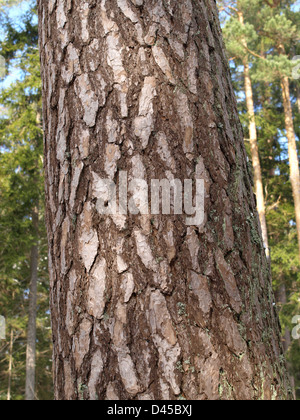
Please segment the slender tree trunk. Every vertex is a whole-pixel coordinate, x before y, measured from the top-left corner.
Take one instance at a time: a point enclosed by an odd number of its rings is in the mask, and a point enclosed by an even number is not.
[[[252,85],[250,76],[250,72],[249,63],[244,59],[244,68],[245,90],[247,106],[250,121],[249,124],[250,142],[251,148],[252,162],[254,173],[254,179],[255,191],[257,203],[257,208],[259,216],[262,231],[262,235],[264,246],[266,250],[266,254],[268,258],[270,257],[268,235],[267,225],[266,218],[266,213],[264,193],[261,167],[259,154],[257,133],[257,129],[255,120],[255,116],[253,96]]]
[[[297,86],[297,104],[298,112],[300,115],[300,88],[298,84]]]
[[[285,284],[282,284],[278,290],[276,298],[278,304],[281,307],[287,303],[286,287]],[[287,329],[283,338],[283,348],[285,353],[289,350],[291,343],[291,336],[289,330]]]
[[[33,211],[32,218],[33,227],[36,237],[36,241],[31,250],[31,277],[29,297],[29,315],[28,320],[27,341],[26,364],[26,401],[35,400],[35,381],[36,359],[36,327],[37,305],[37,294],[38,272],[38,217],[39,217],[37,208]]]
[[[286,288],[285,284],[282,284],[279,289],[277,293],[277,302],[280,307],[287,304],[287,295]],[[283,345],[284,353],[287,354],[290,349],[292,343],[291,338],[291,334],[290,330],[286,327],[285,332],[285,333],[282,339],[283,343]],[[290,375],[290,380],[292,388],[294,391],[294,398],[296,398],[295,378],[291,373]],[[288,365],[289,370],[290,369],[291,365]]]
[[[288,77],[281,77],[281,85],[283,97],[283,101],[285,117],[285,121],[288,143],[289,160],[290,168],[290,178],[292,186],[295,209],[297,230],[298,235],[299,253],[299,259],[300,257],[300,178],[299,163],[297,147],[293,121],[292,107],[290,98],[290,94],[289,81]]]
[[[7,401],[10,401],[11,399],[11,394],[12,376],[13,358],[13,347],[14,333],[12,329],[11,331],[10,339],[9,354],[9,360],[8,379],[8,386],[7,397]]]
[[[261,225],[263,242],[266,250],[266,254],[269,259],[270,255],[266,217],[266,213],[264,193],[261,167],[259,154],[257,130],[255,118],[255,112],[252,86],[248,56],[245,56],[243,60],[244,72],[245,92],[247,107],[249,118],[249,130],[251,150],[253,170],[254,170],[254,179],[255,191],[257,202],[257,208]],[[244,20],[243,13],[239,10],[238,15],[240,23],[244,26]],[[245,38],[242,41],[245,47],[247,47],[247,42]]]
[[[284,110],[286,131],[288,142],[289,163],[290,167],[290,179],[292,186],[295,209],[296,222],[298,239],[299,255],[300,259],[300,175],[298,154],[296,141],[296,137],[294,128],[292,106],[290,97],[290,93],[289,78],[286,76],[281,76],[281,87],[283,99]],[[278,44],[277,49],[279,54],[285,54],[285,48],[283,44]]]
[[[47,216],[51,286],[51,304],[54,350],[55,399],[196,399],[223,400],[287,399],[291,397],[286,367],[283,361],[278,318],[275,308],[269,269],[264,250],[239,119],[219,24],[215,1],[191,2],[149,0],[53,1],[39,0],[40,44],[43,82]],[[202,225],[188,225],[185,215],[118,214],[105,216],[98,209],[102,199],[109,208],[111,203],[103,190],[101,179],[110,179],[123,185],[121,192],[126,195],[124,172],[130,180],[139,179],[150,185],[152,179],[205,180],[205,219]],[[131,200],[131,209],[142,206],[140,190]],[[125,210],[123,195],[118,200]]]
[[[255,110],[254,106],[253,93],[248,56],[245,56],[243,60],[246,103],[249,117],[249,131],[251,150],[253,170],[254,172],[254,179],[255,191],[257,202],[257,208],[261,225],[262,235],[267,257],[270,257],[267,225],[266,218],[266,213],[264,193],[261,167],[259,154],[257,130],[255,118]],[[240,10],[238,13],[239,22],[244,26],[244,19],[243,14]],[[248,48],[246,37],[241,40],[246,50]]]

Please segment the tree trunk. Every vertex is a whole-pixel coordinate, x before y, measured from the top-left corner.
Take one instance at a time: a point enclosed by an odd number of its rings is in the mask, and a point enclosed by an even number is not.
[[[297,84],[297,104],[298,112],[300,115],[300,88]]]
[[[10,339],[9,354],[9,360],[8,379],[8,386],[7,397],[7,401],[10,401],[11,399],[11,394],[12,376],[13,358],[13,346],[14,334],[12,329],[11,331]]]
[[[245,92],[247,107],[249,118],[249,130],[251,150],[253,171],[254,171],[254,179],[255,191],[257,202],[257,208],[261,225],[263,242],[266,250],[266,254],[269,259],[270,255],[268,236],[268,232],[266,218],[266,213],[264,193],[261,167],[259,154],[257,130],[255,118],[255,112],[252,86],[248,56],[246,55],[243,60],[245,88]],[[244,27],[244,19],[243,14],[240,10],[238,13],[239,21]],[[245,48],[247,48],[247,42],[245,37],[242,41]]]
[[[38,272],[38,245],[37,241],[38,233],[38,211],[37,208],[33,211],[32,217],[33,229],[36,236],[36,242],[31,249],[31,278],[29,296],[29,306],[28,321],[27,340],[26,363],[26,384],[25,397],[27,401],[35,400],[35,381],[36,359],[36,327],[37,305],[37,294]]]
[[[269,270],[263,246],[235,99],[220,29],[215,1],[191,2],[151,0],[53,1],[39,0],[41,64],[43,81],[47,218],[54,355],[55,398],[59,400],[88,399],[235,399],[286,399],[291,397],[285,363],[282,358],[279,323],[275,307]],[[205,220],[201,226],[190,226],[186,215],[130,214],[142,210],[140,189],[131,200],[131,212],[126,212],[126,172],[129,180],[141,179],[150,185],[152,179],[205,180]],[[109,179],[122,184],[119,201],[120,213],[105,216],[101,203],[111,210],[112,200],[105,196],[101,179]],[[127,192],[134,190],[132,182]]]
[[[281,308],[285,305],[287,304],[287,296],[286,287],[284,283],[278,288],[276,299],[278,304]],[[290,349],[292,342],[291,334],[290,330],[286,327],[284,336],[282,338],[284,353],[287,354]],[[294,376],[290,373],[290,380],[292,388],[294,391],[294,398],[296,398],[296,395],[295,380]],[[291,371],[291,366],[288,364],[289,371]]]
[[[290,166],[290,179],[292,187],[295,209],[296,223],[298,239],[299,255],[300,259],[300,175],[298,154],[293,119],[293,114],[290,93],[289,78],[286,76],[281,76],[281,88],[282,92],[284,109],[285,119],[286,133],[288,141],[289,164]],[[279,54],[286,54],[285,48],[283,44],[278,44],[277,49]]]
[[[289,81],[288,77],[281,77],[281,84],[285,117],[285,121],[288,143],[289,160],[290,168],[290,178],[292,186],[295,209],[296,221],[298,238],[299,252],[299,259],[300,257],[300,176],[298,154],[295,134],[293,120],[292,107],[290,98],[290,94]]]

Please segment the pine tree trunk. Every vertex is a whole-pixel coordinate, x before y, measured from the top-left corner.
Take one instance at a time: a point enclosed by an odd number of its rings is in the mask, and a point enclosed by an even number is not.
[[[264,194],[262,175],[259,153],[257,130],[255,118],[255,112],[252,86],[248,56],[246,55],[243,60],[244,72],[245,92],[249,121],[249,132],[251,149],[253,172],[254,170],[254,179],[255,191],[257,202],[257,208],[261,225],[263,242],[266,250],[266,254],[268,258],[270,257],[268,235]],[[244,26],[244,19],[243,14],[240,10],[238,13],[239,22]],[[247,48],[247,39],[243,37],[242,42],[246,50]]]
[[[290,98],[290,94],[289,81],[288,77],[281,77],[281,84],[285,117],[285,123],[288,142],[289,161],[290,167],[290,178],[292,186],[295,209],[297,232],[298,236],[299,254],[300,259],[300,176],[298,154],[295,134],[293,120],[292,107]]]
[[[285,284],[282,284],[279,288],[277,293],[276,300],[278,304],[281,308],[282,306],[287,304],[287,295],[286,288]],[[290,330],[286,327],[284,336],[282,337],[284,353],[287,354],[290,349],[292,342],[291,334]],[[292,388],[294,391],[294,398],[296,398],[295,389],[295,380],[294,376],[290,373],[290,380]],[[288,363],[288,367],[291,371],[291,367]]]
[[[9,354],[9,360],[8,379],[8,386],[7,397],[7,401],[10,401],[11,399],[11,394],[12,376],[13,358],[13,347],[14,333],[12,329],[11,331],[10,339]]]
[[[300,115],[300,88],[298,84],[297,86],[297,104],[298,112]]]
[[[266,254],[269,259],[270,254],[269,247],[267,224],[266,219],[266,213],[264,193],[261,167],[259,153],[258,144],[257,129],[255,119],[254,103],[253,98],[252,84],[250,76],[250,71],[249,64],[247,59],[245,58],[244,63],[245,92],[249,119],[250,119],[249,124],[250,142],[251,148],[252,162],[254,174],[254,181],[257,204],[257,208],[261,225],[263,242],[266,250]]]
[[[215,1],[110,0],[93,1],[39,0],[41,64],[43,81],[47,217],[54,356],[55,397],[59,400],[86,399],[235,399],[286,399],[291,397],[280,341],[280,332],[267,260],[264,251],[239,120],[220,28]],[[188,226],[185,215],[142,215],[123,214],[108,216],[99,213],[99,203],[103,197],[100,178],[121,182],[125,171],[130,179],[143,179],[149,184],[155,179],[205,179],[205,223],[201,226]]]
[[[35,400],[35,382],[36,360],[36,327],[37,305],[37,294],[38,272],[38,243],[36,242],[31,249],[31,278],[29,294],[29,306],[28,319],[27,340],[26,363],[26,382],[25,397],[27,401]],[[36,208],[33,212],[32,216],[33,230],[38,238],[38,211]]]
[[[298,154],[293,119],[293,114],[290,93],[289,78],[286,76],[281,76],[281,86],[283,101],[285,118],[286,136],[287,134],[288,144],[289,161],[290,169],[290,179],[292,187],[294,201],[296,221],[297,233],[298,237],[299,257],[300,259],[300,175]],[[279,54],[286,54],[285,48],[283,44],[278,44],[277,49]]]

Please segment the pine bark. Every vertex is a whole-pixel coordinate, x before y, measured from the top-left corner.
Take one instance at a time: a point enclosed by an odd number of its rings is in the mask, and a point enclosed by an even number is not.
[[[37,240],[38,236],[38,226],[39,220],[38,209],[36,208],[32,214],[32,222],[33,228],[36,238],[36,242],[32,245],[31,252],[31,270],[30,268],[31,277],[29,293],[28,325],[27,332],[26,364],[26,376],[25,397],[27,401],[35,400],[35,385],[36,363],[36,329],[37,307],[37,295],[38,273],[38,264],[39,252]]]
[[[216,4],[211,0],[198,1],[122,0],[101,1],[39,0],[40,40],[44,104],[45,164],[52,323],[53,327],[55,396],[58,400],[89,399],[225,399],[289,399],[291,395],[280,343],[280,331],[269,271],[259,228],[259,222],[235,99],[220,29]],[[130,179],[143,179],[150,184],[150,179],[205,179],[205,223],[201,226],[187,226],[185,216],[137,215],[101,216],[97,210],[100,177],[118,181],[120,171],[127,171]]]

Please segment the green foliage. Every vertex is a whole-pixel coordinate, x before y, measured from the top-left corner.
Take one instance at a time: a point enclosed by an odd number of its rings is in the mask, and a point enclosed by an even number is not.
[[[51,350],[51,338],[48,295],[47,249],[44,215],[43,147],[41,121],[41,86],[38,49],[37,26],[33,24],[35,20],[35,8],[31,7],[18,27],[5,16],[6,37],[0,44],[0,54],[6,58],[9,73],[18,72],[21,76],[0,93],[0,102],[2,110],[0,117],[0,241],[2,245],[0,251],[0,312],[7,320],[7,341],[12,329],[15,337],[13,353],[12,400],[24,399],[25,389],[26,338],[28,319],[28,292],[30,280],[30,256],[32,246],[37,242],[39,247],[38,288],[37,346],[37,365],[36,374],[38,399],[52,399]],[[0,399],[6,399],[8,379],[8,341],[0,344]],[[39,233],[37,237],[32,225],[32,212],[35,207],[39,207]]]
[[[11,7],[17,4],[21,3],[21,1],[19,0],[0,0],[0,11],[6,8]]]

